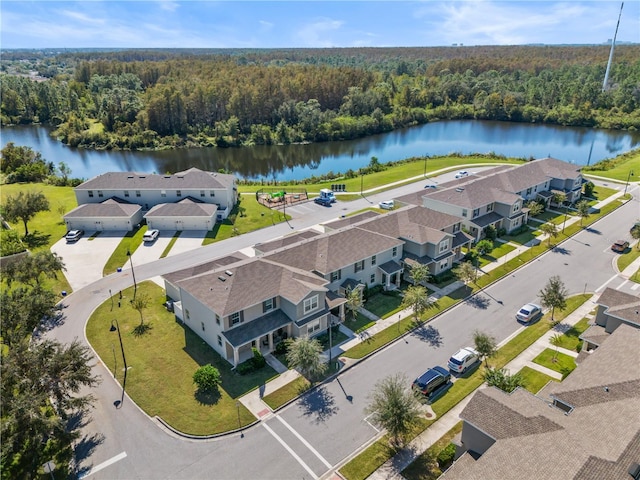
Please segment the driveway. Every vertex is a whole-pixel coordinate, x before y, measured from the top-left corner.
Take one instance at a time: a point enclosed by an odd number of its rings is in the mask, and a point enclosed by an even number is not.
[[[65,276],[74,291],[86,286],[102,278],[103,268],[109,258],[124,236],[126,232],[120,231],[116,232],[103,232],[98,236],[90,238],[96,232],[86,232],[84,236],[74,243],[67,243],[63,237],[51,247],[51,251],[59,255],[63,260],[66,267]]]
[[[183,231],[169,253],[169,256],[171,256],[196,249],[202,246],[202,243],[207,231]],[[165,234],[161,231],[161,235]],[[173,236],[173,231],[170,235]]]

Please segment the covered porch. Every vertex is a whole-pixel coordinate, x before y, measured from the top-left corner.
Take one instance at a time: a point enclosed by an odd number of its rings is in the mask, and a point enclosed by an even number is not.
[[[394,290],[399,288],[402,280],[403,266],[399,263],[393,260],[381,264],[377,267],[381,273],[381,283],[385,290]]]
[[[495,212],[491,212],[484,215],[474,219],[470,221],[471,227],[471,234],[473,235],[475,242],[479,241],[485,236],[484,232],[487,227],[492,226],[497,230],[502,226],[503,217]]]

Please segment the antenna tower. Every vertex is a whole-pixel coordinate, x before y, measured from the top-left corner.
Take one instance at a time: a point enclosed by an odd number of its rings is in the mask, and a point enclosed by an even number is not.
[[[611,65],[613,58],[614,51],[617,34],[624,2],[622,2],[617,23],[615,32],[610,51],[610,53],[607,65],[604,79],[602,89],[603,92],[607,90],[607,87],[610,70]]]

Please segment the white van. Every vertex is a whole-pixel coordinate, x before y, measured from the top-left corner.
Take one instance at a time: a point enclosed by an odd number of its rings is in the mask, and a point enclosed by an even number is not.
[[[333,191],[329,189],[321,189],[320,192],[320,198],[329,200],[332,204],[336,202],[336,198]]]

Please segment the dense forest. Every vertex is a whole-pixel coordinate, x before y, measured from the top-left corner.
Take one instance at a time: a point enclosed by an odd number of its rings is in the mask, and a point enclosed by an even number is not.
[[[607,90],[601,89],[610,47],[604,46],[557,46],[390,48],[243,50],[136,50],[59,52],[46,54],[17,51],[2,55],[0,83],[2,124],[48,123],[57,126],[56,135],[72,147],[137,149],[188,146],[230,146],[316,142],[350,139],[442,119],[481,119],[621,129],[640,129],[640,45],[620,45],[616,49]]]

